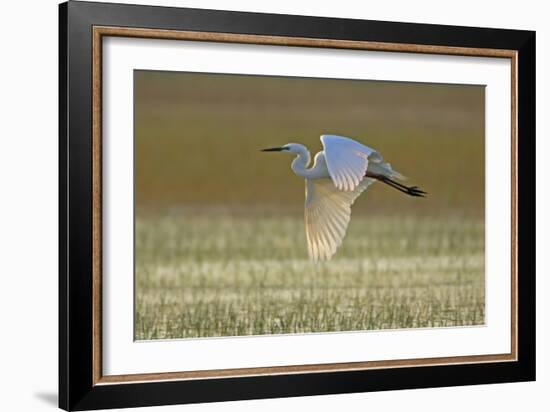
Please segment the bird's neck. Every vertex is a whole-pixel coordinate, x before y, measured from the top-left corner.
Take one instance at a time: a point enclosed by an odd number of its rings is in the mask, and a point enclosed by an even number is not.
[[[309,151],[305,147],[298,152],[296,157],[293,161],[291,167],[294,172],[299,176],[306,178],[310,177],[310,169],[307,168],[311,160],[311,157]]]

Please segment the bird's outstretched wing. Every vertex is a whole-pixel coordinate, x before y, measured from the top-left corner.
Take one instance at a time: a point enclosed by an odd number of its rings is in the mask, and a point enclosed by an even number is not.
[[[309,255],[313,260],[329,260],[334,254],[345,236],[351,213],[351,206],[355,200],[375,179],[364,178],[355,189],[348,191],[342,191],[336,188],[331,179],[320,179],[312,180],[306,179],[305,224],[306,236]]]
[[[320,139],[323,145],[326,162],[330,176],[334,184],[338,189],[346,191],[352,191],[361,183],[366,172],[370,160],[377,163],[382,161],[382,157],[374,150],[354,140],[342,136],[330,135],[322,135]]]

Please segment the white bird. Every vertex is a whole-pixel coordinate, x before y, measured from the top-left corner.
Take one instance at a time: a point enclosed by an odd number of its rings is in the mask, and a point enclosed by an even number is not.
[[[293,161],[291,167],[295,174],[306,180],[305,203],[305,228],[309,257],[314,260],[330,260],[340,245],[345,235],[351,214],[351,206],[360,194],[376,180],[380,181],[402,192],[412,196],[423,197],[426,193],[415,186],[411,187],[405,186],[392,179],[405,179],[401,174],[393,170],[390,164],[384,161],[381,155],[375,150],[347,137],[332,135],[322,135],[320,139],[324,149],[315,155],[313,166],[309,168],[311,157],[307,148],[303,144],[290,143],[283,146],[261,150],[268,152],[289,152],[297,155]]]

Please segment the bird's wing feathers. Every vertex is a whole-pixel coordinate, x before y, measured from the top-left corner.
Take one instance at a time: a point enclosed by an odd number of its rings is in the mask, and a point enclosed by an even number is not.
[[[310,257],[314,260],[327,260],[331,258],[344,238],[351,215],[351,206],[355,200],[375,179],[364,178],[355,189],[348,191],[342,191],[336,188],[330,179],[306,180],[305,221],[306,238]]]
[[[345,137],[332,135],[324,135],[320,138],[324,148],[325,158],[330,176],[334,184],[338,189],[346,191],[353,191],[362,181],[368,166],[369,160],[377,163],[382,161],[381,156],[374,150],[351,139]]]

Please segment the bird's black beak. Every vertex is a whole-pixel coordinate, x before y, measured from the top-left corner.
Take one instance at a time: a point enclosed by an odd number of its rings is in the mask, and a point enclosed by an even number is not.
[[[271,148],[261,149],[261,151],[268,152],[276,152],[285,150],[287,148],[281,147],[273,147],[275,148]]]

